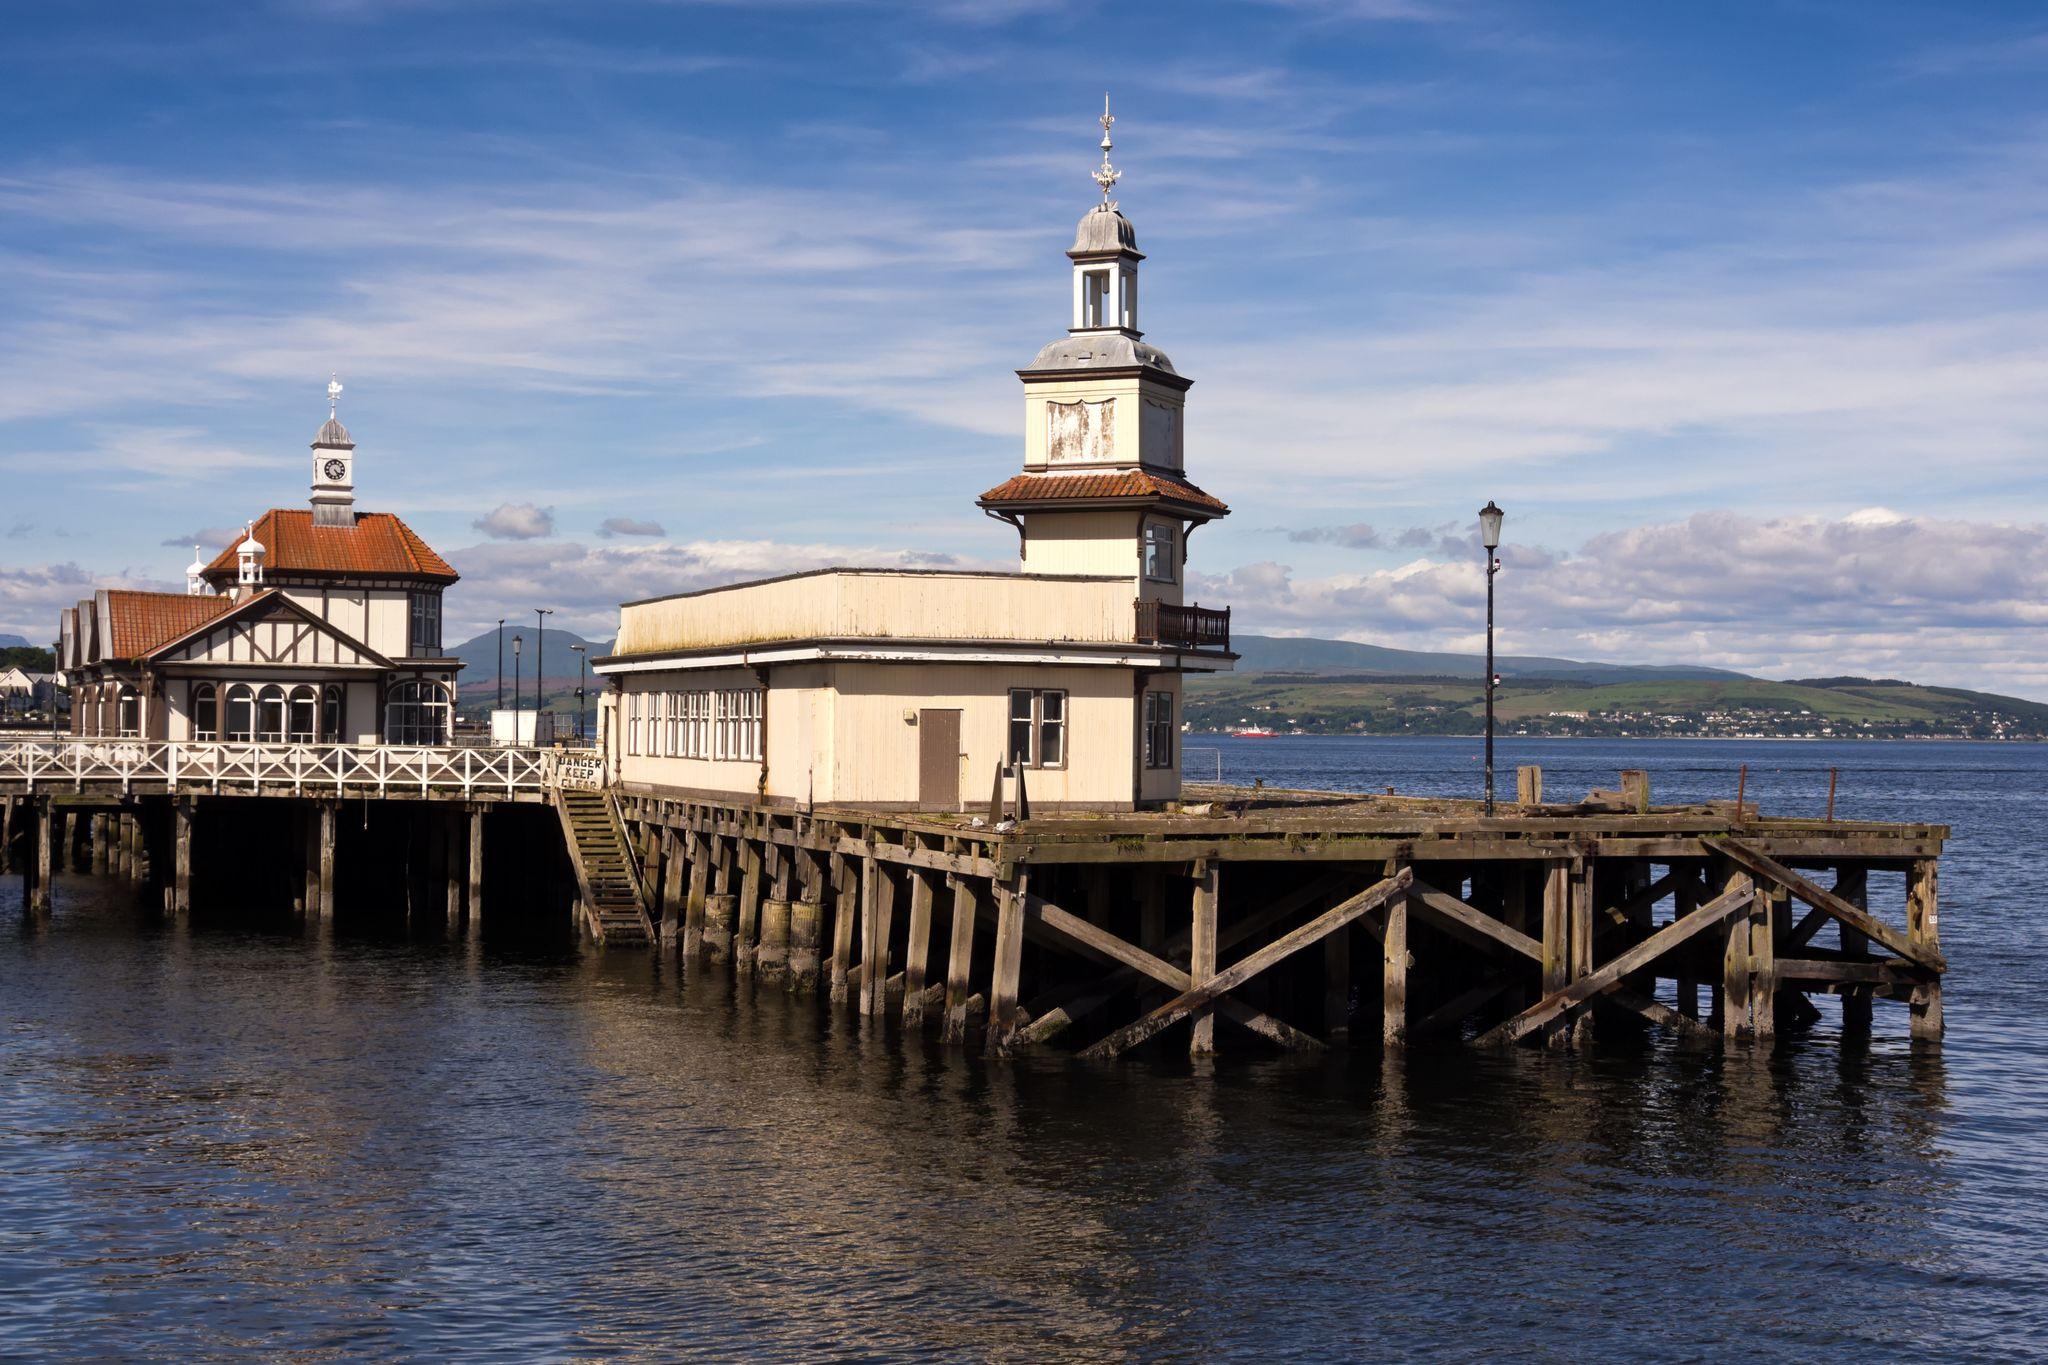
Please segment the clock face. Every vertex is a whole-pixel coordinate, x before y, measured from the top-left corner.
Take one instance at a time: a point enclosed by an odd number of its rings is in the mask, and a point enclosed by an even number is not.
[[[339,481],[343,479],[347,471],[345,462],[337,458],[328,458],[323,467],[323,472],[328,481]]]

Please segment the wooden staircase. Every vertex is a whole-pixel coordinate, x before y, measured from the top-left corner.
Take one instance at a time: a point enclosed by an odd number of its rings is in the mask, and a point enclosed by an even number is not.
[[[653,927],[646,908],[644,888],[614,803],[606,793],[588,789],[556,788],[555,801],[577,877],[585,921],[594,940],[605,945],[645,945],[653,940]]]

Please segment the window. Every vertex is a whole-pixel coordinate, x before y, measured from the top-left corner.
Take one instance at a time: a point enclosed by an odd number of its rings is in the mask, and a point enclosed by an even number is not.
[[[638,756],[640,752],[640,723],[645,694],[639,693],[629,693],[627,697],[627,724],[626,753],[630,756]]]
[[[224,738],[230,741],[247,742],[254,738],[254,693],[248,685],[238,684],[229,687],[227,694],[226,717]]]
[[[758,761],[761,754],[763,689],[722,690],[712,695],[715,712],[713,759],[726,761]]]
[[[1102,327],[1107,325],[1108,301],[1111,290],[1111,274],[1107,271],[1092,271],[1083,272],[1082,327]]]
[[[1068,694],[1063,690],[1012,689],[1010,693],[1009,724],[1009,757],[1011,762],[1031,767],[1058,768],[1065,766],[1066,703]]]
[[[289,700],[287,718],[287,739],[293,743],[305,744],[314,742],[317,736],[318,693],[312,686],[301,686],[293,689]]]
[[[201,741],[211,741],[219,739],[218,695],[215,686],[209,683],[195,685],[192,695],[192,722],[194,738]]]
[[[415,592],[410,595],[409,656],[414,657],[439,657],[441,653],[441,597],[438,591],[428,592]]]
[[[1164,769],[1173,767],[1174,737],[1173,715],[1175,698],[1171,692],[1148,692],[1144,694],[1143,715],[1143,740],[1144,764],[1149,769]]]
[[[1171,583],[1176,581],[1179,564],[1176,552],[1178,536],[1176,527],[1148,521],[1143,529],[1143,564],[1145,578],[1151,581]]]
[[[340,684],[329,684],[324,688],[322,709],[321,738],[328,743],[344,742],[343,732],[345,720],[346,700],[345,688]]]
[[[1136,306],[1136,294],[1137,278],[1135,270],[1126,269],[1121,272],[1122,296],[1121,326],[1134,331],[1137,327]]]
[[[286,698],[283,688],[277,685],[270,685],[261,689],[256,698],[256,737],[259,742],[275,743],[284,741],[286,729]]]
[[[385,738],[388,743],[398,744],[438,745],[447,743],[452,709],[445,684],[428,680],[408,680],[394,685],[387,696],[385,708]]]
[[[141,698],[135,689],[124,685],[119,689],[116,713],[117,735],[122,738],[139,737],[141,733]]]

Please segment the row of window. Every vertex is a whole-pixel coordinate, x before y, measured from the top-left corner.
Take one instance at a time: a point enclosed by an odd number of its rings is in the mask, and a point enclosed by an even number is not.
[[[345,689],[339,684],[296,686],[233,684],[221,689],[210,683],[196,685],[191,696],[194,739],[291,743],[342,742],[345,738]],[[453,704],[446,685],[413,679],[395,684],[386,696],[384,734],[387,743],[436,745],[450,742]],[[120,712],[123,735],[131,734],[126,694]]]
[[[763,689],[742,689],[628,693],[626,699],[626,754],[634,756],[683,758],[752,762],[761,758],[763,734]]]

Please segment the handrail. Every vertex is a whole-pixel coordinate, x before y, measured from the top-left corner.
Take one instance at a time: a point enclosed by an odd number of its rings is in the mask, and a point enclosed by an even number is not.
[[[589,753],[521,747],[483,748],[474,746],[309,744],[235,741],[170,742],[126,738],[0,738],[0,784],[23,783],[27,792],[64,785],[81,792],[86,783],[118,783],[123,794],[133,793],[138,782],[168,790],[247,791],[297,795],[331,790],[372,789],[380,796],[390,792],[512,795],[550,791],[562,766],[579,775],[592,767]]]
[[[1139,642],[1171,644],[1194,649],[1212,648],[1228,650],[1230,640],[1230,608],[1204,608],[1198,605],[1181,605],[1141,598],[1135,601],[1136,617],[1135,637]]]

